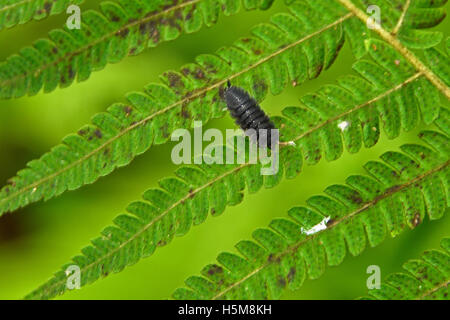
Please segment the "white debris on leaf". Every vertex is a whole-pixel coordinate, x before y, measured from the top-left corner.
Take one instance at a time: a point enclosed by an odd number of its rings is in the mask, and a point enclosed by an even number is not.
[[[313,228],[307,229],[301,228],[301,232],[307,235],[315,234],[316,233],[327,228],[327,223],[330,219],[330,216],[329,216],[327,217],[326,217],[319,223],[312,227]]]
[[[338,126],[342,131],[343,131],[348,128],[348,126],[351,124],[347,121],[343,121],[339,123]]]

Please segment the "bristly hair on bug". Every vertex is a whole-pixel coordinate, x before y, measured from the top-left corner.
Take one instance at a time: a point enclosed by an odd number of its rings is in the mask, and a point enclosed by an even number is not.
[[[224,93],[224,99],[227,105],[227,107],[232,117],[236,120],[236,124],[238,124],[244,132],[250,129],[256,130],[256,138],[260,146],[266,146],[266,144],[261,142],[263,137],[267,142],[267,147],[271,149],[271,130],[275,129],[275,125],[260,107],[257,102],[250,94],[240,87],[232,86],[228,79],[227,84],[228,87]],[[260,136],[260,131],[266,133]]]

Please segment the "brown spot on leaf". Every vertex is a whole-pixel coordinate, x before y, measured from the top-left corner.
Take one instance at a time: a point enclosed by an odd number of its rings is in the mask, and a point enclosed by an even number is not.
[[[183,118],[188,119],[190,118],[190,114],[185,105],[183,105],[181,110],[181,114]]]
[[[129,28],[124,28],[126,29],[118,30],[120,31],[116,32],[116,35],[122,38],[126,38],[126,37],[129,33]]]
[[[356,193],[352,193],[350,196],[350,198],[354,203],[359,204],[363,203],[363,199]]]
[[[286,280],[284,278],[280,277],[277,282],[279,287],[284,288],[286,285]]]
[[[69,79],[73,79],[75,76],[75,72],[73,70],[72,65],[69,65],[68,68],[68,73]]]
[[[192,5],[189,11],[186,15],[185,20],[187,21],[192,19],[193,13],[195,11],[196,5],[194,5],[196,4]]]
[[[162,135],[165,139],[166,138],[169,136],[168,125],[168,123],[163,123],[165,124],[161,127]]]
[[[287,276],[288,281],[290,284],[293,280],[296,273],[296,271],[295,267],[291,267]]]
[[[187,68],[183,68],[181,71],[183,75],[187,76],[190,72],[191,71]]]
[[[214,265],[210,267],[207,272],[209,276],[210,275],[211,276],[219,273],[223,273],[223,268],[217,265]]]
[[[52,3],[48,2],[47,1],[44,5],[44,10],[48,13],[50,13],[50,11],[52,7]]]
[[[94,132],[95,136],[100,139],[102,138],[102,134],[100,130],[98,129],[97,128]]]
[[[177,73],[171,72],[167,72],[166,75],[169,82],[169,86],[172,88],[177,88],[184,87],[184,83],[183,83],[181,78]]]
[[[168,242],[164,240],[160,240],[157,244],[157,246],[165,246],[167,243]]]
[[[130,117],[129,116],[132,112],[133,109],[129,106],[125,106],[124,109],[124,111],[126,115],[126,117]]]
[[[224,99],[225,88],[222,84],[219,88],[219,95],[222,100]]]
[[[197,79],[204,79],[205,77],[205,75],[203,71],[199,68],[197,68],[195,73],[194,76]]]

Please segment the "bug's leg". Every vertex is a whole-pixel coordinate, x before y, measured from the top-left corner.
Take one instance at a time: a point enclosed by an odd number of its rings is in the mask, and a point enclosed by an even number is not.
[[[231,83],[230,80],[227,80],[227,87],[230,88],[231,87]]]

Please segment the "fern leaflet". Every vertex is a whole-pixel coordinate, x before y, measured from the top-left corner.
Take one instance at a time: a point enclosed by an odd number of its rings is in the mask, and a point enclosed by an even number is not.
[[[153,144],[165,143],[175,128],[189,128],[193,120],[201,120],[204,124],[210,119],[224,116],[223,105],[220,95],[227,79],[250,90],[261,101],[266,94],[269,87],[274,95],[282,91],[289,79],[300,83],[309,77],[317,77],[326,63],[330,64],[337,54],[342,42],[341,28],[334,29],[350,16],[344,16],[329,24],[316,29],[304,28],[302,23],[295,15],[275,15],[274,19],[280,23],[287,21],[296,23],[295,36],[282,31],[273,24],[257,25],[254,30],[255,37],[241,39],[232,47],[220,49],[217,55],[202,55],[197,58],[197,62],[182,67],[181,72],[169,71],[161,76],[163,84],[150,83],[146,88],[146,93],[134,92],[127,96],[129,104],[113,104],[106,113],[96,114],[92,120],[94,124],[83,127],[75,134],[67,136],[61,144],[38,160],[30,161],[27,169],[20,171],[0,193],[0,213],[14,210],[19,207],[43,198],[49,199],[67,190],[73,190],[85,184],[94,182],[98,177],[108,174],[117,167],[126,165],[137,155],[145,151]],[[325,43],[334,40],[330,50],[325,51]],[[316,46],[322,50],[323,55],[315,55]]]

